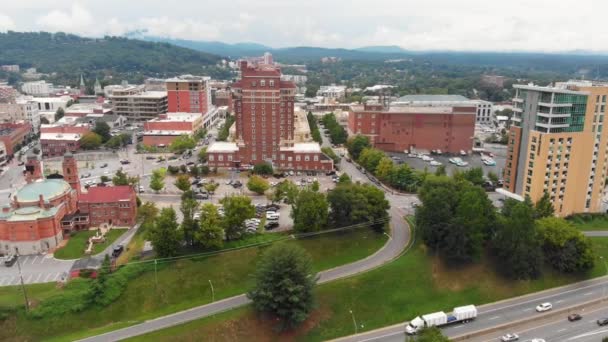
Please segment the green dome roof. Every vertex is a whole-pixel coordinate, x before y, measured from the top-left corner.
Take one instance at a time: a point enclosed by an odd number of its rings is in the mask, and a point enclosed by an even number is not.
[[[61,179],[44,179],[46,180],[31,183],[26,185],[17,192],[17,202],[34,202],[39,200],[39,196],[43,195],[45,201],[50,200],[71,190],[70,185],[65,181]]]

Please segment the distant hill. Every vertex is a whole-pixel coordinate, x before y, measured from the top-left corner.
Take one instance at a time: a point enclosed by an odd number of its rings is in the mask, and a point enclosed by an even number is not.
[[[357,51],[367,52],[384,53],[407,53],[409,52],[400,47],[395,45],[390,45],[388,46],[371,46],[363,47],[355,49]]]
[[[36,67],[39,71],[47,73],[53,72],[69,74],[90,73],[105,71],[120,73],[141,73],[149,75],[160,75],[174,73],[190,73],[195,72],[205,66],[215,65],[221,58],[220,56],[184,48],[176,47],[167,43],[150,42],[119,37],[106,37],[102,39],[85,38],[70,34],[38,32],[26,33],[8,31],[8,33],[0,33],[0,64],[18,64],[24,67]]]

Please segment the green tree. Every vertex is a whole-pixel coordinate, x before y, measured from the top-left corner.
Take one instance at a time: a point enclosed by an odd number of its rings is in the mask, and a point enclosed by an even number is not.
[[[116,135],[111,137],[105,144],[106,147],[114,149],[118,149],[118,148],[126,146],[131,140],[130,136],[126,134],[119,134],[121,135]]]
[[[229,136],[229,131],[230,127],[234,124],[235,120],[234,116],[229,114],[227,115],[226,116],[225,121],[218,133],[217,141],[226,141]]]
[[[222,198],[219,202],[223,204],[224,210],[223,228],[226,233],[226,238],[229,240],[234,240],[240,238],[244,230],[243,224],[245,220],[255,216],[255,208],[251,203],[251,198],[247,196],[231,196]]]
[[[395,169],[393,161],[389,158],[385,156],[379,162],[376,168],[374,173],[376,177],[382,181],[388,181],[391,177]]]
[[[330,147],[329,147],[325,146],[327,147],[322,147],[321,150],[322,152],[333,160],[334,164],[335,165],[339,165],[341,160],[339,156],[335,154],[334,150]]]
[[[247,294],[252,301],[255,309],[259,312],[270,314],[280,319],[280,330],[296,326],[306,320],[314,305],[314,286],[318,278],[312,269],[312,259],[304,249],[296,245],[289,245],[280,243],[272,246],[265,252],[257,265],[254,277],[255,285]]]
[[[169,149],[171,152],[178,153],[182,153],[187,150],[192,149],[196,147],[196,141],[190,136],[185,134],[178,137],[170,144]]]
[[[534,209],[530,201],[512,203],[507,213],[499,221],[499,227],[493,240],[495,259],[498,264],[498,268],[507,276],[514,279],[526,279],[535,278],[540,275],[542,260],[541,241],[535,228],[534,219]]]
[[[100,178],[101,183],[105,183],[110,181],[110,178],[108,176],[104,175],[103,174]]]
[[[436,327],[425,327],[419,331],[416,340],[418,342],[450,342],[449,338],[443,335],[440,329]]]
[[[452,218],[458,204],[458,189],[454,180],[446,176],[430,176],[423,184],[418,193],[421,203],[416,210],[416,223],[423,241],[429,248],[437,252],[445,249],[446,238],[453,227]]]
[[[310,186],[310,190],[314,191],[315,192],[319,192],[320,188],[320,184],[316,179]]]
[[[208,159],[207,154],[207,149],[208,148],[205,147],[201,148],[198,154],[198,159],[200,163],[206,163]]]
[[[63,108],[61,107],[59,107],[56,112],[54,118],[56,122],[65,116],[65,112]]]
[[[219,186],[219,184],[215,182],[209,182],[205,184],[204,187],[207,192],[211,194],[215,192]]]
[[[253,172],[254,174],[263,175],[272,175],[273,173],[273,168],[271,164],[266,162],[262,162],[255,165],[254,164]]]
[[[189,190],[191,187],[190,181],[188,175],[178,175],[174,184],[178,189],[184,192],[185,191]]]
[[[498,183],[499,179],[496,173],[495,173],[491,171],[489,173],[488,171],[487,177],[493,184],[495,187]]]
[[[107,281],[111,272],[111,266],[110,259],[108,254],[106,254],[102,263],[98,270],[96,279],[92,281],[92,282],[87,293],[87,301],[91,304],[95,304],[99,305],[103,303],[104,294],[107,290]]]
[[[159,209],[156,206],[154,202],[147,201],[139,207],[137,212],[139,220],[140,218],[142,222],[143,223],[150,223],[154,222],[157,217],[159,213]]]
[[[265,194],[263,193],[270,188],[268,181],[263,178],[256,175],[252,175],[247,183],[247,187],[249,190],[261,195],[261,194]]]
[[[569,273],[587,271],[593,267],[595,258],[591,241],[581,232],[570,223],[562,218],[550,217],[545,217],[536,221],[536,226],[538,230],[542,243],[543,252],[546,260],[552,267],[561,272],[565,272]]]
[[[109,125],[106,122],[102,121],[97,121],[97,122],[94,129],[93,130],[94,133],[98,134],[101,138],[103,143],[107,142],[112,137],[110,133],[111,129]]]
[[[199,225],[194,218],[194,214],[198,211],[199,205],[197,201],[191,197],[184,197],[181,202],[180,209],[183,215],[183,219],[181,225],[181,230],[182,230],[184,239],[188,245],[193,245],[195,241],[195,235],[199,229]]]
[[[312,232],[319,231],[325,228],[327,224],[328,214],[328,204],[325,195],[314,191],[305,189],[299,192],[295,202],[292,206],[291,216],[294,221],[294,230],[297,232]]]
[[[150,183],[150,187],[152,190],[157,192],[163,189],[165,185],[164,183],[165,175],[163,171],[161,171],[165,169],[155,169],[152,174]]]
[[[349,175],[346,173],[344,173],[340,175],[340,178],[338,178],[338,184],[351,184],[352,182]]]
[[[284,180],[278,184],[274,189],[272,197],[272,201],[279,202],[285,199],[287,204],[293,204],[300,190],[296,184],[289,180]]]
[[[546,191],[541,198],[536,202],[535,207],[535,217],[538,218],[552,217],[554,214],[554,208],[549,195]]]
[[[385,156],[384,152],[377,149],[371,148],[365,148],[361,153],[358,160],[359,164],[369,171],[374,173],[376,169],[380,162]]]
[[[462,177],[470,182],[474,185],[480,186],[484,184],[484,176],[483,171],[481,167],[475,167],[470,169],[469,169],[461,173]]]
[[[205,203],[201,208],[200,215],[201,213],[200,228],[195,234],[195,239],[204,249],[220,249],[223,245],[224,231],[222,227],[222,221],[216,206],[211,203]]]
[[[129,178],[127,174],[120,169],[118,170],[117,170],[115,175],[112,179],[112,183],[117,186],[124,185],[129,185]]]
[[[362,223],[369,223],[372,228],[377,231],[383,231],[388,217],[387,211],[390,207],[389,203],[385,198],[384,192],[372,185],[355,183],[357,184],[340,184],[330,192],[327,197],[331,208],[330,217],[334,226],[339,227]]]
[[[102,138],[97,134],[93,132],[88,132],[81,137],[79,141],[80,147],[81,148],[86,150],[90,150],[99,148],[101,146],[102,142]]]
[[[357,135],[347,140],[347,147],[350,155],[354,160],[358,160],[361,153],[364,149],[371,147],[370,141],[368,137],[361,135]]]
[[[168,208],[163,208],[160,213],[154,224],[147,232],[148,238],[151,242],[157,256],[161,258],[175,256],[178,252],[182,237],[179,230],[175,210],[170,207]]]
[[[447,174],[446,168],[445,165],[441,165],[437,167],[434,174],[436,176],[446,176]]]

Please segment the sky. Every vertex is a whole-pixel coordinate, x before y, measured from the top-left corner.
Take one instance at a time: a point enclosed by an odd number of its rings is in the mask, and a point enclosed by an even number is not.
[[[525,51],[554,52],[582,50],[600,52],[608,52],[608,36],[605,25],[608,1],[594,0],[511,0],[507,1],[485,0],[236,0],[103,0],[0,0],[0,30],[67,32],[85,36],[123,35],[128,32],[141,31],[151,36],[205,41],[240,42],[255,42],[273,47],[308,46],[351,48],[375,45],[396,45],[409,50],[501,51]]]

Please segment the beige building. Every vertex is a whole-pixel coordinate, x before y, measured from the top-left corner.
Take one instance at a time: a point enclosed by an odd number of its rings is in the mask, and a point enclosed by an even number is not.
[[[546,191],[550,196],[557,216],[567,216],[575,213],[594,212],[601,211],[608,159],[607,153],[608,130],[603,129],[608,93],[608,84],[597,84],[586,81],[571,81],[557,84],[553,87],[543,87],[531,85],[515,85],[516,96],[513,100],[514,108],[513,124],[510,130],[507,158],[504,171],[505,189],[520,196],[530,196],[533,201],[537,201]]]
[[[114,114],[126,117],[130,121],[145,121],[156,118],[159,114],[163,114],[167,112],[167,92],[163,91],[144,91],[142,87],[135,86],[119,89],[114,89],[110,97],[113,107]]]

